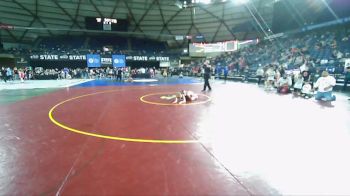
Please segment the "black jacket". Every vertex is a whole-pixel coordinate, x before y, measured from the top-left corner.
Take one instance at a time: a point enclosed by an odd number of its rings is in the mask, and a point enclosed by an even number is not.
[[[205,79],[209,79],[211,74],[211,70],[210,67],[205,66],[204,69],[204,77]]]

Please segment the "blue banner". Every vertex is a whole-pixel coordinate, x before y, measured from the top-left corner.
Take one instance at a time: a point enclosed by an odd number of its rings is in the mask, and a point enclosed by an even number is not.
[[[86,56],[87,62],[87,66],[90,67],[101,67],[101,58],[99,54],[87,54]]]
[[[126,65],[125,61],[126,63],[126,60],[125,55],[112,55],[113,65],[113,67],[125,67]]]

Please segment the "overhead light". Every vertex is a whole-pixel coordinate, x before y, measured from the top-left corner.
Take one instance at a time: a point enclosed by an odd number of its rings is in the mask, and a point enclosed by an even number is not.
[[[209,4],[211,3],[211,0],[192,0],[192,3],[196,3]]]
[[[211,0],[199,0],[200,3],[206,4],[210,4],[211,2]]]
[[[175,5],[180,9],[184,8],[183,7],[183,4],[178,0],[175,2]]]
[[[249,2],[249,0],[233,0],[234,3],[240,5],[245,4]]]

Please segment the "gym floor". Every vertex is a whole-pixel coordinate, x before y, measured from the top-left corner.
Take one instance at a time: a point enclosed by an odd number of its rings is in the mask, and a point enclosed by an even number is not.
[[[90,81],[73,87],[56,89],[0,91],[0,195],[297,195],[350,195],[349,177],[350,173],[350,106],[347,94],[337,93],[337,101],[330,103],[318,102],[313,99],[298,98],[291,95],[279,95],[273,92],[268,92],[254,84],[217,81],[212,83],[213,91],[201,92],[203,82],[194,78],[185,78],[181,79],[163,79],[157,82],[123,83],[107,80]],[[184,105],[175,105],[163,98],[184,89],[193,91],[199,94],[199,101]]]

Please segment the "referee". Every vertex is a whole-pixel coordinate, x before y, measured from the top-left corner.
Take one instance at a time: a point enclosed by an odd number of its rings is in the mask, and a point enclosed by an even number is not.
[[[211,75],[211,69],[209,64],[204,64],[204,68],[203,66],[204,72],[204,87],[202,91],[206,91],[206,87],[208,87],[209,91],[211,91],[211,87],[209,83],[209,79]]]

